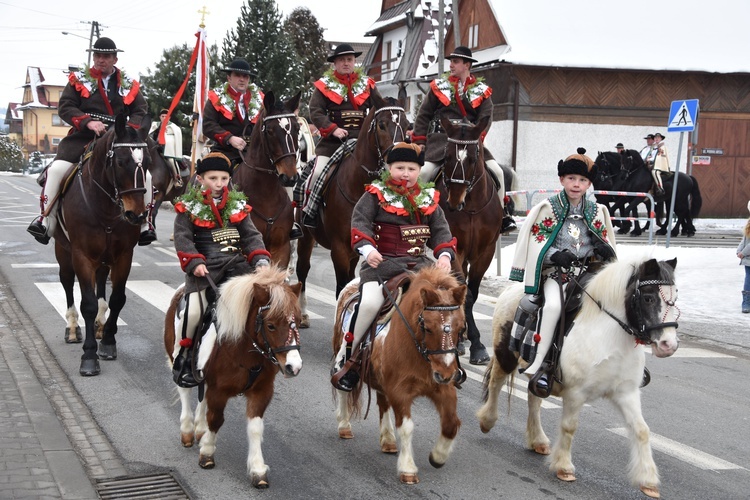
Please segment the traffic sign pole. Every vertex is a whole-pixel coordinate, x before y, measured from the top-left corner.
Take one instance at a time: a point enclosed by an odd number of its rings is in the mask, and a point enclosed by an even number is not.
[[[666,236],[665,248],[669,248],[673,223],[674,209],[677,189],[683,141],[685,132],[680,132],[680,136],[677,156],[677,160],[674,172],[671,200],[668,215],[669,218],[668,229]]]

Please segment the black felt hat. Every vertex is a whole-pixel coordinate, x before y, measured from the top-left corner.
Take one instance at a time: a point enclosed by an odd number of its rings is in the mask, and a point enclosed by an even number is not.
[[[666,138],[662,134],[658,132],[654,134],[654,138],[655,140],[657,136],[661,138],[662,140]]]
[[[472,50],[465,46],[459,46],[454,49],[452,53],[446,56],[445,55],[445,59],[462,58],[466,61],[475,63],[479,61],[473,58]]]
[[[105,37],[100,37],[94,44],[93,48],[86,49],[88,52],[101,53],[112,53],[123,52],[123,50],[117,48],[115,43],[112,39]]]
[[[209,154],[197,162],[195,172],[198,175],[202,175],[206,172],[211,171],[223,171],[232,174],[231,162],[228,157],[221,153],[215,152]]]
[[[389,164],[399,161],[410,162],[416,163],[423,167],[424,161],[424,153],[419,145],[402,142],[395,143],[388,155],[387,162]]]
[[[222,72],[229,74],[234,72],[235,73],[246,74],[253,78],[257,77],[257,73],[253,70],[247,61],[243,58],[235,58],[229,65],[229,66],[221,69]]]
[[[337,57],[345,55],[354,55],[355,58],[360,56],[363,53],[355,51],[351,45],[345,43],[337,45],[333,52],[327,59],[328,62],[334,62]]]
[[[624,149],[624,147],[623,143],[617,143],[615,147],[617,150],[617,148],[621,148]]]
[[[558,176],[561,177],[571,174],[576,174],[586,177],[592,182],[595,176],[597,168],[593,160],[589,157],[585,155],[586,149],[579,147],[577,150],[577,154],[571,155],[564,160],[560,160],[558,164]]]
[[[654,139],[654,134],[648,134],[648,135],[643,138],[645,139]]]

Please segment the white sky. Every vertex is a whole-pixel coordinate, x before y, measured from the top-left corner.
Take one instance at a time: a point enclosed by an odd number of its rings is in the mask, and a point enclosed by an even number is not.
[[[750,17],[750,2],[743,0],[661,0],[596,1],[586,0],[491,0],[512,48],[507,60],[515,62],[577,66],[750,72],[750,60],[745,53],[750,45],[750,29],[745,25]],[[78,0],[0,0],[0,42],[3,48],[0,78],[0,107],[19,100],[27,66],[61,68],[86,61],[90,25],[80,22],[96,20],[105,27],[102,35],[111,37],[125,52],[120,54],[118,65],[134,76],[159,62],[163,49],[184,43],[194,44],[194,32],[200,21],[198,10],[205,5],[210,12],[206,22],[210,42],[220,43],[227,31],[235,26],[243,0],[133,0],[122,2],[82,2]],[[284,16],[298,6],[307,6],[317,18],[329,40],[365,41],[364,34],[380,14],[381,0],[276,0]],[[62,30],[75,33],[82,37],[61,35]],[[461,25],[471,22],[466,15]]]

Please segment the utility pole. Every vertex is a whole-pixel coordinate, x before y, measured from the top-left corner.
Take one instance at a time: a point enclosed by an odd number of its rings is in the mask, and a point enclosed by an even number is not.
[[[444,52],[445,8],[445,0],[439,0],[438,23],[438,75],[442,75],[444,70]]]
[[[452,17],[454,37],[454,48],[463,45],[461,42],[461,34],[459,22],[459,0],[453,0],[452,5]]]
[[[93,49],[94,41],[100,37],[100,24],[96,21],[87,22],[82,20],[81,23],[87,24],[91,24],[91,28],[89,40],[88,62],[88,66],[91,67],[92,49]]]

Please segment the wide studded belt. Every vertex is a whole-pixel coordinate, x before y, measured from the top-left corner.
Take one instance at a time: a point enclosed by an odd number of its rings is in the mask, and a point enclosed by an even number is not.
[[[374,237],[378,251],[384,256],[393,257],[399,257],[408,256],[417,257],[425,254],[425,243],[430,237],[430,227],[426,225],[397,225],[378,222],[373,225],[375,234]]]
[[[365,116],[364,111],[360,110],[329,110],[329,119],[339,127],[348,130],[358,130],[360,129]]]

